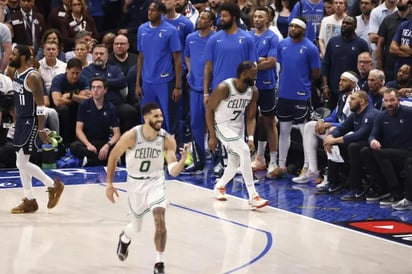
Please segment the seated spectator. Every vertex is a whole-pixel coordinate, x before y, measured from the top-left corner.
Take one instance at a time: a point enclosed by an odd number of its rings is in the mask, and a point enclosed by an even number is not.
[[[9,57],[11,53],[12,49],[12,39],[10,30],[6,24],[2,23],[0,23],[0,73],[3,73],[6,69],[9,63]]]
[[[87,43],[82,41],[77,41],[74,48],[75,58],[79,59],[81,61],[82,65],[83,68],[88,66],[88,65],[92,63],[92,59],[90,59],[88,58],[92,55],[89,52]]]
[[[77,140],[70,145],[70,150],[75,157],[82,159],[86,157],[87,161],[87,165],[106,165],[109,153],[120,137],[120,131],[116,108],[105,97],[107,90],[107,83],[104,77],[96,77],[91,80],[91,95],[92,97],[80,103],[77,114],[76,131]]]
[[[0,156],[0,168],[16,168],[16,156],[15,149],[13,143],[14,133],[14,129],[15,111],[13,97],[13,86],[12,82],[10,78],[0,73]]]
[[[66,72],[66,63],[58,59],[57,56],[59,52],[57,43],[53,41],[54,42],[45,42],[42,48],[44,57],[39,61],[40,66],[39,71],[44,83],[44,85],[48,93],[50,92],[51,83],[54,77],[59,74]]]
[[[384,93],[384,102],[386,109],[378,114],[374,122],[373,128],[368,140],[369,146],[361,149],[361,157],[363,162],[369,171],[372,179],[372,186],[373,192],[368,193],[366,199],[370,202],[379,202],[381,206],[391,206],[404,198],[404,189],[400,177],[401,172],[404,168],[408,158],[412,157],[412,108],[401,105],[398,91],[394,89],[386,89]]]
[[[62,136],[65,144],[69,144],[75,140],[75,128],[78,104],[82,101],[90,97],[90,93],[88,81],[86,78],[79,76],[82,69],[81,61],[75,58],[68,60],[65,73],[57,75],[52,81],[51,87],[50,89],[53,103],[59,115],[60,132],[60,136]]]
[[[131,67],[137,63],[137,55],[133,53],[129,53],[129,49],[130,47],[127,36],[120,34],[121,35],[117,35],[114,39],[113,46],[113,52],[109,54],[108,64],[116,65],[120,67],[124,75],[126,76],[130,68]]]
[[[63,50],[63,47],[61,35],[58,29],[56,29],[50,28],[52,29],[47,29],[44,33],[42,38],[41,45],[42,46],[47,42],[52,42],[56,43],[58,48],[57,57],[60,61],[65,62],[66,62],[65,54]],[[40,47],[37,52],[36,57],[37,61],[43,58],[44,56],[43,49],[44,48]]]
[[[70,3],[68,13],[69,13],[68,17],[64,21],[61,30],[62,37],[65,51],[69,51],[74,47],[75,43],[75,37],[78,32],[84,30],[91,32],[92,37],[96,39],[98,38],[98,33],[95,25],[94,20],[89,14],[87,10],[87,6],[84,0],[70,0],[69,3]]]
[[[88,63],[92,63],[92,56],[91,51],[94,47],[96,43],[96,39],[93,39],[91,35],[93,34],[89,31],[83,30],[77,33],[75,37],[75,46],[78,42],[82,42],[86,43],[87,47],[87,59]],[[69,60],[76,57],[76,54],[74,50],[70,50],[65,52],[65,56],[66,60]]]
[[[116,36],[116,34],[109,32],[104,35],[102,39],[102,43],[108,50],[108,51],[110,55],[113,51],[113,46],[114,40]]]
[[[345,121],[350,114],[349,100],[348,99],[350,95],[355,89],[357,85],[357,77],[355,73],[350,71],[348,71],[341,74],[339,85],[339,90],[340,94],[337,105],[330,115],[324,119],[316,121],[310,121],[305,124],[303,132],[303,144],[304,152],[307,156],[308,163],[304,163],[303,170],[299,176],[292,179],[293,182],[298,183],[308,183],[306,182],[317,180],[319,174],[317,156],[318,138],[323,139],[329,134],[334,127]],[[323,188],[328,182],[325,177],[323,182],[316,187]]]
[[[107,81],[108,90],[105,97],[110,102],[115,105],[118,113],[120,124],[120,128],[122,133],[138,124],[138,120],[139,115],[134,107],[126,103],[124,99],[124,95],[120,92],[127,87],[126,77],[118,66],[108,64],[108,52],[104,45],[95,45],[93,52],[93,63],[83,69],[81,75],[87,79],[91,79],[97,76],[103,76]]]
[[[382,107],[383,94],[381,91],[382,87],[384,87],[385,81],[385,76],[383,70],[374,69],[369,72],[368,79],[368,83],[369,91],[368,93],[372,102],[372,106],[380,111]]]
[[[332,153],[334,148],[338,149],[344,161],[344,163],[330,157],[328,164],[328,178],[329,184],[317,192],[329,193],[333,190],[341,189],[342,184],[340,171],[345,162],[350,165],[349,176],[349,182],[351,189],[351,193],[347,195],[342,196],[340,200],[347,201],[356,201],[365,200],[368,189],[362,187],[363,164],[360,155],[360,148],[368,146],[367,140],[372,129],[374,119],[380,111],[370,105],[368,95],[365,91],[358,91],[351,94],[349,104],[352,112],[346,120],[335,128],[331,133],[327,135],[323,141],[323,145],[328,154]]]
[[[369,72],[373,69],[372,56],[369,52],[363,52],[358,55],[357,63],[357,67],[359,74],[360,78],[358,82],[359,89],[362,90],[369,92],[368,82],[368,78]]]
[[[396,80],[391,81],[386,83],[386,87],[390,88],[394,88],[398,90],[401,97],[411,97],[412,95],[412,73],[411,68],[409,65],[405,64],[400,67],[397,73]]]

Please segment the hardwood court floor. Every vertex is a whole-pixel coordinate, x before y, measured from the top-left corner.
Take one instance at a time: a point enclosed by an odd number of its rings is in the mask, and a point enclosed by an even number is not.
[[[246,200],[231,195],[227,202],[219,202],[214,199],[212,190],[186,182],[171,180],[167,182],[168,197],[171,203],[167,211],[168,242],[165,257],[167,273],[181,274],[192,273],[214,274],[221,273],[357,273],[412,273],[412,247],[373,236],[274,207],[268,207],[258,211],[249,210]],[[56,273],[61,274],[152,273],[155,256],[153,242],[153,220],[150,214],[146,216],[142,232],[135,237],[130,247],[129,258],[124,262],[119,261],[116,255],[118,236],[127,221],[127,197],[124,191],[124,176],[117,175],[116,187],[120,190],[120,197],[114,206],[105,198],[104,175],[98,174],[94,180],[89,180],[91,175],[87,172],[72,178],[67,176],[65,182],[69,182],[66,186],[61,202],[54,210],[46,209],[47,195],[44,187],[35,187],[34,192],[40,207],[37,213],[13,216],[8,211],[21,200],[22,189],[13,187],[16,178],[0,181],[0,198],[2,202],[0,210],[0,272],[10,274],[38,273],[43,274]]]

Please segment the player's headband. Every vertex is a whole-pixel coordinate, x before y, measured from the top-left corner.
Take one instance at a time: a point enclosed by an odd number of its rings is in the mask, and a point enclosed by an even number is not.
[[[352,74],[348,72],[345,72],[341,74],[341,77],[343,77],[355,83],[356,85],[358,81],[357,77]]]
[[[294,24],[300,26],[301,28],[306,29],[306,23],[300,19],[298,18],[293,18],[291,22],[290,23],[290,24]]]

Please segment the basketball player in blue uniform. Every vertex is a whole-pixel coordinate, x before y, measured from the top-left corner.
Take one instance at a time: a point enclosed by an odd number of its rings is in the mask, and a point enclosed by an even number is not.
[[[204,168],[206,152],[205,147],[205,134],[206,130],[205,115],[205,109],[203,91],[203,76],[205,61],[205,49],[207,42],[215,32],[212,29],[215,16],[211,11],[201,11],[197,24],[197,31],[188,35],[185,44],[184,54],[188,70],[188,84],[190,88],[190,105],[191,129],[193,141],[193,158],[194,162],[192,166],[187,167],[184,171],[187,173],[200,173]]]
[[[144,216],[151,211],[153,215],[155,224],[155,237],[154,239],[157,256],[156,263],[154,267],[154,273],[164,273],[164,266],[163,253],[165,249],[167,234],[165,220],[165,210],[168,203],[165,193],[165,181],[163,168],[164,164],[164,152],[166,152],[166,160],[168,164],[168,171],[171,176],[178,176],[180,172],[184,167],[184,163],[187,157],[187,147],[181,150],[181,158],[178,162],[175,155],[176,149],[176,142],[173,136],[168,134],[161,126],[164,120],[162,112],[157,104],[149,103],[142,107],[142,115],[144,119],[144,124],[135,127],[123,134],[120,139],[116,144],[109,156],[107,168],[107,180],[106,195],[109,200],[114,203],[114,195],[118,196],[117,190],[113,187],[113,181],[116,164],[121,155],[126,153],[127,185],[131,221],[120,234],[117,252],[118,257],[122,261],[126,260],[128,255],[128,248],[135,233],[141,231]]]
[[[10,56],[10,62],[9,66],[16,68],[13,80],[14,98],[16,113],[14,144],[17,152],[16,165],[19,171],[24,192],[24,197],[22,203],[11,210],[11,213],[30,213],[38,210],[38,205],[32,191],[32,177],[34,177],[43,183],[48,187],[49,199],[47,207],[52,208],[56,206],[64,189],[64,184],[58,179],[53,179],[48,176],[37,166],[29,161],[30,155],[40,150],[42,143],[48,143],[48,137],[44,128],[45,118],[45,107],[43,99],[43,88],[41,76],[28,63],[31,56],[30,48],[25,45],[17,45],[13,50]]]
[[[290,144],[290,135],[293,123],[296,123],[303,137],[303,128],[309,114],[312,82],[318,80],[320,76],[320,61],[319,52],[316,46],[305,37],[305,31],[307,27],[305,18],[300,17],[296,17],[290,22],[289,33],[289,37],[283,40],[279,43],[277,55],[278,61],[281,65],[279,85],[277,116],[279,120],[279,168],[274,170],[270,175],[270,179],[286,173],[286,160]],[[307,157],[305,154],[305,163]]]
[[[239,167],[241,171],[249,196],[249,204],[252,209],[264,207],[268,205],[268,201],[260,197],[255,188],[251,164],[250,152],[254,152],[254,143],[253,137],[255,130],[255,119],[257,104],[258,92],[254,85],[257,75],[257,68],[255,64],[249,61],[245,61],[238,65],[236,78],[229,78],[222,82],[211,94],[206,107],[206,120],[209,133],[209,149],[213,151],[216,149],[218,139],[225,147],[228,153],[228,164],[223,173],[222,177],[217,180],[214,189],[217,201],[227,201],[225,185],[233,179]],[[248,136],[248,143],[246,144],[244,140],[245,121],[246,116],[246,129]]]
[[[164,115],[165,129],[171,131],[171,119],[175,119],[178,117],[169,117],[169,103],[171,99],[175,102],[180,100],[182,89],[181,81],[182,77],[182,72],[181,45],[178,32],[176,28],[163,20],[162,15],[166,10],[165,5],[157,0],[149,4],[148,15],[149,21],[140,26],[137,33],[138,39],[137,49],[139,53],[137,62],[136,93],[138,98],[141,98],[141,104],[144,105],[150,102],[157,102],[160,106]]]
[[[259,93],[258,105],[260,112],[260,116],[258,119],[259,130],[258,128],[258,148],[255,160],[252,164],[253,170],[261,170],[266,168],[265,156],[266,140],[269,145],[270,161],[267,169],[268,177],[277,166],[278,142],[278,135],[275,118],[275,114],[276,98],[275,89],[277,81],[276,68],[276,63],[277,49],[279,42],[277,35],[267,27],[269,24],[269,12],[267,8],[263,7],[257,7],[254,13],[253,18],[255,29],[250,31],[249,33],[255,42],[259,58],[257,66],[258,70],[256,83]]]

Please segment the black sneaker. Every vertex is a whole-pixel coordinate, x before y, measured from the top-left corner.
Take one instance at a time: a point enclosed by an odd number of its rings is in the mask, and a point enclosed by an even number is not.
[[[365,191],[363,191],[359,193],[357,192],[352,192],[341,197],[340,200],[345,201],[365,201],[366,199],[366,195]]]
[[[124,234],[124,232],[123,230],[119,236],[119,240],[117,250],[117,254],[118,256],[121,261],[125,261],[127,259],[128,255],[128,248],[131,242],[130,240],[129,243],[126,243],[122,242],[121,238]]]
[[[329,182],[329,183],[325,185],[322,187],[317,188],[315,194],[321,195],[322,194],[331,194],[340,190],[343,187],[339,184],[334,184]]]
[[[384,193],[376,191],[372,189],[367,193],[366,198],[366,200],[369,202],[376,202],[381,200],[390,196],[392,194],[388,193],[384,192]]]
[[[159,262],[155,264],[154,267],[154,274],[162,274],[166,273],[164,271],[165,266],[164,268],[164,264],[163,262]]]

